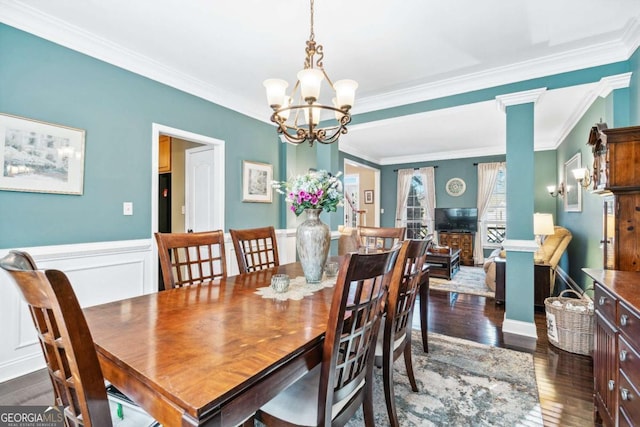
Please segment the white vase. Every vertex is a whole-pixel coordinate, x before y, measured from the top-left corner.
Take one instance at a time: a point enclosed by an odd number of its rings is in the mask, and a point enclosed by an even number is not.
[[[319,217],[322,209],[305,209],[306,220],[297,227],[296,240],[296,245],[298,257],[302,267],[307,283],[319,283],[322,279],[323,271],[329,251],[331,234],[328,226],[321,221]]]

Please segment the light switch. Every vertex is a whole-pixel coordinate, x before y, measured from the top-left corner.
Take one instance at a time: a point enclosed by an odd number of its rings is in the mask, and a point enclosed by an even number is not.
[[[380,211],[381,214],[384,214],[384,208],[381,208]]]
[[[123,215],[128,216],[134,215],[133,214],[133,203],[131,202],[123,202]]]

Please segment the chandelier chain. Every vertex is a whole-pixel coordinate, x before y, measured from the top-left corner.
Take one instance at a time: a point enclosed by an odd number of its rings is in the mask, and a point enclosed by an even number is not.
[[[314,31],[314,0],[310,0],[310,40],[314,41],[315,36]]]

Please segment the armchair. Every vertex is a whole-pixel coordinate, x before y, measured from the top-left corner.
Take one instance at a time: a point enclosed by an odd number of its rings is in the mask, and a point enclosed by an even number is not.
[[[559,226],[554,226],[554,234],[547,237],[535,255],[536,265],[546,266],[546,269],[535,269],[536,276],[535,280],[536,284],[544,282],[549,284],[549,290],[542,290],[544,295],[552,295],[555,282],[555,270],[568,245],[572,238],[571,232],[566,228]],[[497,277],[501,275],[496,272],[496,258],[505,258],[506,255],[503,250],[497,249],[485,261],[483,266],[486,274],[485,283],[491,290],[496,291],[496,286],[504,286],[504,277]],[[547,270],[550,277],[537,277],[538,274],[543,274]]]

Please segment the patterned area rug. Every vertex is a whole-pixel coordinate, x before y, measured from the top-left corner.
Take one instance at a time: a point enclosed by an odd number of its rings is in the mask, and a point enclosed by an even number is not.
[[[399,423],[401,427],[454,426],[543,426],[543,422],[534,371],[533,358],[531,354],[479,344],[470,341],[434,334],[429,335],[430,353],[423,353],[418,330],[414,331],[412,339],[413,365],[419,392],[412,393],[405,369],[403,358],[399,358],[394,365],[394,377],[396,404]],[[374,369],[374,409],[376,426],[389,426],[380,369]],[[359,427],[364,426],[363,416],[361,408],[346,426]]]
[[[430,277],[429,282],[431,290],[455,292],[463,294],[470,294],[488,297],[495,298],[495,292],[490,290],[485,283],[485,274],[482,267],[461,266],[459,271],[449,280],[438,278]]]

